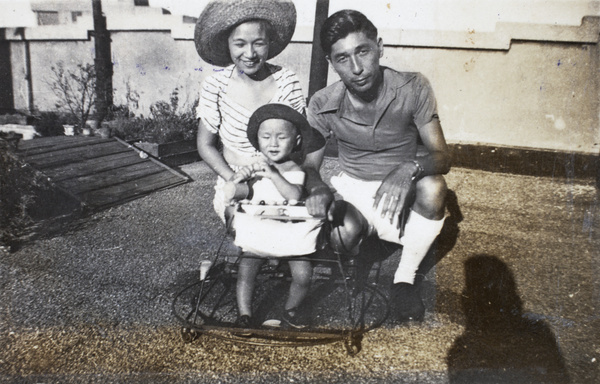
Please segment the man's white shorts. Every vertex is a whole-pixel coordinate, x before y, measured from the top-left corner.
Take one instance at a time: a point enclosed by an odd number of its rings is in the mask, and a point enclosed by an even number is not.
[[[338,193],[342,196],[344,200],[355,206],[361,213],[369,223],[369,234],[376,233],[380,239],[394,243],[401,244],[400,239],[400,234],[401,230],[396,226],[400,217],[395,217],[392,223],[388,216],[381,218],[381,208],[384,199],[381,199],[379,206],[375,210],[373,207],[375,194],[382,182],[380,181],[365,181],[351,177],[342,172],[337,176],[331,177],[331,183]]]

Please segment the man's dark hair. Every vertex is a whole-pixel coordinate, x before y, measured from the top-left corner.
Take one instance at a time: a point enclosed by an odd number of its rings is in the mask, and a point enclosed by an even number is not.
[[[354,10],[341,10],[330,16],[323,24],[320,33],[320,40],[323,51],[330,56],[332,46],[337,41],[346,37],[351,33],[356,32],[364,32],[369,39],[376,41],[378,33],[377,29],[369,19],[363,14]]]

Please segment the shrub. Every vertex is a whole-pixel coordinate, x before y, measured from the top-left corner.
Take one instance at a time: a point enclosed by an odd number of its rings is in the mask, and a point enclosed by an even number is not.
[[[108,110],[106,117],[106,121],[121,119],[126,119],[133,118],[135,115],[130,109],[128,105],[112,105]]]
[[[36,116],[34,118],[33,124],[36,130],[40,135],[44,137],[49,136],[58,136],[64,134],[64,129],[63,124],[74,124],[73,118],[71,118],[63,113],[55,112],[43,112]]]
[[[195,139],[197,131],[197,121],[195,117],[195,110],[198,104],[197,98],[192,104],[180,106],[179,98],[177,88],[170,95],[169,101],[158,101],[152,104],[150,108],[150,117],[146,118],[142,117],[132,117],[127,106],[123,106],[116,108],[122,112],[126,111],[127,117],[117,115],[113,121],[115,135],[127,141],[143,141],[161,144],[174,141]]]
[[[112,134],[126,141],[137,141],[141,140],[144,136],[144,131],[147,124],[147,119],[141,117],[137,117],[125,118],[121,116],[114,119],[110,122],[112,129]]]
[[[33,220],[29,213],[29,209],[35,204],[40,189],[47,189],[46,181],[32,169],[16,159],[8,150],[6,142],[0,140],[0,245],[9,245],[25,233],[28,227],[32,225]]]
[[[56,108],[72,115],[77,122],[77,127],[80,128],[84,127],[95,104],[96,100],[95,88],[96,84],[96,74],[94,64],[78,64],[76,69],[65,69],[63,63],[59,62],[56,67],[51,67],[52,74],[46,82],[60,101],[56,103]]]
[[[54,229],[60,230],[67,219],[75,218],[80,211],[80,202],[75,198],[54,185],[46,176],[32,168],[16,157],[10,148],[10,143],[0,139],[0,248],[10,247],[31,239],[40,233],[40,229],[44,232],[51,228],[47,225],[52,224],[54,217],[62,220],[60,226]]]

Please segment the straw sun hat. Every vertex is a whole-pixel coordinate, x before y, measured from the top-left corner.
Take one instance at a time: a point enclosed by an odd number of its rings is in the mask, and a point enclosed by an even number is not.
[[[294,32],[296,23],[296,9],[291,0],[214,0],[207,5],[199,17],[195,27],[194,39],[197,51],[203,60],[214,65],[224,67],[232,63],[228,47],[228,38],[232,28],[244,22],[254,20],[267,20],[273,28],[273,35],[270,43],[268,59],[275,57],[287,46]]]

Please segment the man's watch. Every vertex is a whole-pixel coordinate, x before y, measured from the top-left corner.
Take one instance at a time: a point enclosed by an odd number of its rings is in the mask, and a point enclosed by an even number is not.
[[[413,180],[413,181],[417,179],[424,173],[424,169],[423,168],[419,162],[415,160],[409,160],[412,162],[417,166],[417,172],[412,176],[411,180]]]

